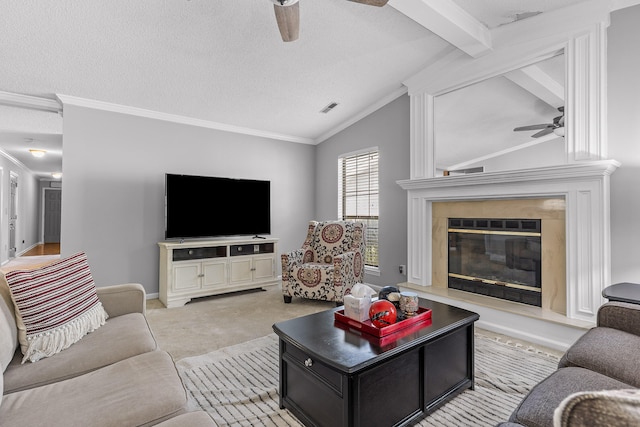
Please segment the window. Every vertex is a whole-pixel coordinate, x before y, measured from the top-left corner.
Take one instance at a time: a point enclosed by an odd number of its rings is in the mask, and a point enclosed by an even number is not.
[[[378,149],[374,148],[363,152],[345,155],[339,158],[339,187],[338,216],[343,220],[356,220],[363,221],[367,226],[367,247],[365,257],[365,266],[377,268],[379,266],[378,241],[379,201]]]

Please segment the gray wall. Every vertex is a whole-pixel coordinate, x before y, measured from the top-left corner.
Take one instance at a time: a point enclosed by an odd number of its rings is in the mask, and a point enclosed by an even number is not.
[[[613,283],[626,281],[640,283],[640,258],[638,249],[640,242],[640,80],[640,56],[637,51],[640,44],[640,6],[635,6],[612,13],[611,24],[608,33],[608,109],[609,157],[619,161],[623,164],[611,177],[612,279]]]
[[[402,283],[406,281],[406,276],[399,274],[398,265],[407,265],[407,205],[406,192],[397,185],[395,181],[409,178],[409,121],[410,113],[408,96],[404,95],[356,123],[317,146],[316,161],[316,192],[317,220],[336,219],[338,210],[338,158],[343,154],[375,146],[379,147],[379,182],[380,188],[379,251],[380,277],[368,274],[364,277],[367,283],[379,285]]]
[[[164,173],[174,173],[271,180],[272,236],[280,238],[279,252],[299,248],[305,237],[307,221],[314,216],[315,206],[314,181],[315,177],[314,146],[272,140],[87,108],[67,105],[64,111],[64,188],[62,208],[62,256],[81,250],[87,252],[94,277],[98,286],[129,282],[141,282],[149,294],[158,292],[158,242],[164,239]],[[219,200],[203,195],[199,209],[233,209],[234,200]]]

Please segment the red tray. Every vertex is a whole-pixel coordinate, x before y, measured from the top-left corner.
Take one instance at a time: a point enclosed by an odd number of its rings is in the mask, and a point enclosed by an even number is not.
[[[416,338],[420,330],[431,325],[432,323],[432,319],[427,319],[418,323],[414,323],[410,326],[393,333],[380,337],[376,337],[370,334],[361,332],[361,330],[356,330],[352,328],[347,324],[339,321],[334,321],[334,326],[338,328],[358,334],[374,345],[380,347],[384,347],[395,348],[395,342],[402,338],[409,337]]]
[[[350,318],[344,315],[344,310],[338,310],[333,313],[336,321],[340,322],[360,331],[365,332],[376,337],[382,337],[399,331],[418,323],[423,322],[431,318],[432,313],[431,309],[419,307],[416,315],[388,326],[381,328],[379,328],[373,325],[370,320],[360,321]]]

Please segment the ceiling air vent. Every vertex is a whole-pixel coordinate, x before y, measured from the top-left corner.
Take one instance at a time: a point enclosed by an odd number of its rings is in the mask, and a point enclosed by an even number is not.
[[[338,103],[334,102],[332,102],[329,104],[321,110],[321,112],[326,114],[327,113],[333,109],[337,106],[338,106]]]

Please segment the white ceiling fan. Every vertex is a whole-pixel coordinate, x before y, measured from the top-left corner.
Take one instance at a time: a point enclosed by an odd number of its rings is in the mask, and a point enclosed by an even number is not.
[[[299,18],[299,0],[269,0],[274,3],[276,19],[283,41],[288,42],[297,40],[299,36],[300,19]],[[385,5],[389,0],[348,0],[351,1],[367,5],[380,7]]]

